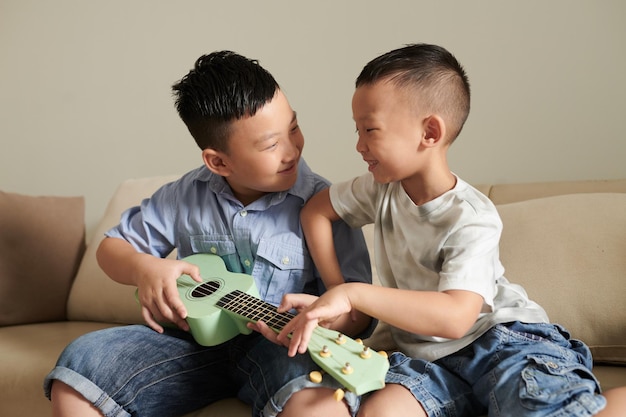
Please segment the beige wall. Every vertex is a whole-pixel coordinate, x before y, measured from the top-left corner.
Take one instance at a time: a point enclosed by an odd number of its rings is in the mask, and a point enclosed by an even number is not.
[[[258,60],[276,76],[298,114],[307,140],[304,157],[318,171],[335,182],[364,172],[365,166],[354,150],[355,137],[350,108],[354,80],[364,63],[383,52],[410,42],[440,43],[456,54],[468,71],[473,90],[472,114],[462,135],[452,148],[450,162],[453,170],[471,182],[510,182],[552,180],[626,178],[626,138],[623,121],[626,108],[626,2],[589,0],[513,1],[319,0],[313,1],[277,0],[255,1],[61,0],[0,0],[0,189],[31,194],[86,195],[88,227],[92,229],[116,185],[125,178],[180,173],[199,165],[201,156],[175,113],[170,93],[171,84],[185,74],[199,55],[218,49],[231,49]]]

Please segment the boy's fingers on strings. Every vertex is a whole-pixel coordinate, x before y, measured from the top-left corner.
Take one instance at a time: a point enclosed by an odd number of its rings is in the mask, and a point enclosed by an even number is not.
[[[288,311],[294,309],[299,311],[305,308],[314,302],[318,297],[307,294],[298,294],[294,293],[292,294],[286,294],[282,297],[281,302],[277,309],[279,313]]]
[[[310,320],[312,321],[307,321],[301,331],[300,343],[298,348],[298,352],[302,354],[306,353],[311,336],[315,328],[318,324],[318,320]]]
[[[287,334],[291,336],[288,345],[289,346],[288,355],[292,357],[299,353],[305,353],[307,350],[309,340],[313,331],[317,325],[317,320],[309,321],[301,314],[293,319],[283,331],[280,336],[285,337],[283,333],[288,332]]]
[[[260,321],[254,323],[250,322],[246,324],[248,328],[261,334],[267,339],[272,342],[279,345],[284,345],[278,339],[278,334],[267,326],[264,322]]]

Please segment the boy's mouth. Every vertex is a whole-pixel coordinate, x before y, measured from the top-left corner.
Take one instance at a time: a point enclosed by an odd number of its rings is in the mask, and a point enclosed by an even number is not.
[[[290,166],[283,170],[279,171],[279,174],[285,175],[294,173],[296,171],[297,165],[298,164],[294,163],[290,165]]]
[[[368,169],[370,172],[374,170],[378,163],[378,161],[374,160],[364,160],[368,165]]]

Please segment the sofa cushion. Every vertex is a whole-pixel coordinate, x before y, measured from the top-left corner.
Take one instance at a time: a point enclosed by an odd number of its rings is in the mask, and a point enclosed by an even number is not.
[[[132,179],[124,181],[118,188],[112,197],[100,222],[97,227],[84,255],[68,300],[68,319],[75,320],[96,321],[127,324],[144,322],[134,296],[135,287],[122,285],[112,280],[102,271],[97,262],[95,254],[99,244],[104,237],[104,233],[109,229],[119,223],[121,213],[132,206],[139,204],[143,198],[149,197],[158,188],[165,183],[175,180],[179,176],[160,176],[140,179]]]
[[[0,326],[59,320],[65,319],[67,297],[80,260],[85,250],[84,201],[82,197],[30,196],[0,191]]]
[[[611,180],[564,181],[548,182],[523,183],[505,184],[497,184],[490,186],[486,195],[496,204],[502,204],[568,194],[595,193],[626,193],[626,179],[615,179]],[[485,188],[480,188],[483,193]]]
[[[509,280],[522,285],[533,299],[543,306],[553,322],[564,325],[574,337],[583,340],[591,347],[595,360],[599,362],[626,363],[626,310],[624,306],[626,290],[626,194],[596,193],[592,194],[576,194],[542,198],[497,206],[504,225],[501,243],[501,258],[506,270],[505,274]]]

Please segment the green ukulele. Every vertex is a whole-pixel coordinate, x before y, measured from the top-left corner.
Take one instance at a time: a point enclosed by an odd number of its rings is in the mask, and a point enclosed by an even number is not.
[[[196,254],[182,259],[198,266],[204,282],[199,284],[186,274],[179,277],[177,283],[180,296],[187,309],[187,322],[194,338],[200,345],[211,346],[220,344],[240,334],[248,334],[252,331],[246,327],[246,323],[262,321],[278,333],[295,315],[288,313],[277,313],[276,307],[259,299],[257,290],[252,276],[240,273],[233,273],[226,270],[224,262],[219,256],[207,254]],[[317,326],[311,337],[308,347],[308,352],[316,363],[327,373],[334,378],[348,390],[358,395],[384,387],[385,376],[389,366],[385,353],[374,352],[363,344],[332,330]]]

